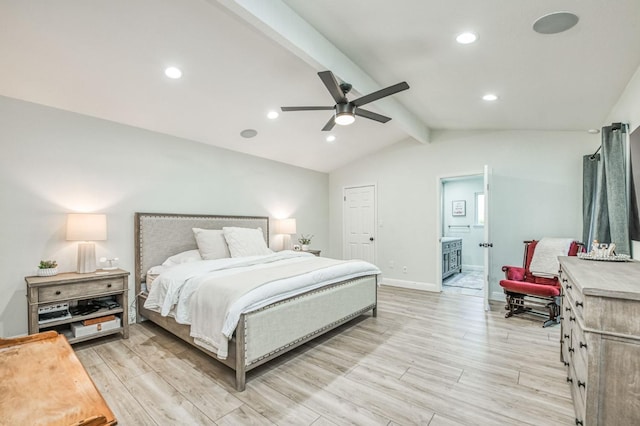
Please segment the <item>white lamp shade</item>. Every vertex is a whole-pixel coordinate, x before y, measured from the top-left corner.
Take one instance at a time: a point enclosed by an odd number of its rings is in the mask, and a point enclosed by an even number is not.
[[[277,225],[277,233],[280,234],[286,234],[290,235],[292,234],[296,234],[296,219],[292,218],[288,218],[290,219],[285,219],[279,220],[278,224]]]
[[[101,241],[107,239],[107,229],[106,214],[89,214],[73,213],[67,215],[67,227],[66,240],[73,241]]]

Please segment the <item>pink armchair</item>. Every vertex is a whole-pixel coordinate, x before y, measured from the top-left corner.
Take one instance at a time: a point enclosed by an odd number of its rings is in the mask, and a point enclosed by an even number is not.
[[[543,324],[543,328],[559,322],[561,289],[557,277],[551,278],[533,275],[529,269],[538,241],[524,241],[525,249],[523,267],[503,266],[502,269],[505,273],[505,279],[500,281],[500,286],[502,286],[505,293],[507,303],[505,309],[509,311],[505,314],[506,319],[516,314],[529,313],[547,317]],[[576,256],[582,245],[574,241],[570,245],[567,255]]]

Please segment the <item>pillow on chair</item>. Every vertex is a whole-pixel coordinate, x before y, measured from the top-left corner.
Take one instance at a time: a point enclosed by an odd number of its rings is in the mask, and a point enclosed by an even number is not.
[[[508,268],[506,273],[507,277],[505,277],[509,280],[520,281],[524,281],[524,278],[525,272],[524,268]]]

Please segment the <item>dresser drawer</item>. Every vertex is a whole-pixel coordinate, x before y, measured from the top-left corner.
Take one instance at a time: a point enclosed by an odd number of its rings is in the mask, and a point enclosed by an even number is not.
[[[55,302],[57,301],[91,297],[115,291],[122,291],[124,288],[124,280],[121,278],[107,278],[105,279],[75,284],[71,283],[42,287],[38,289],[38,299],[39,303]]]
[[[573,385],[576,387],[577,391],[576,395],[580,396],[581,401],[586,401],[588,381],[587,361],[580,352],[579,348],[574,346],[570,362],[573,373]],[[571,343],[577,345],[577,338],[575,341]]]
[[[561,270],[560,281],[563,292],[563,297],[567,299],[571,306],[575,308],[581,308],[583,305],[582,300],[582,296],[580,292],[575,283],[565,274]],[[576,305],[577,302],[579,302],[577,306]]]
[[[586,366],[588,359],[588,350],[589,350],[587,342],[586,337],[581,327],[575,326],[572,330],[572,345],[574,346],[575,350],[574,354],[582,359]]]

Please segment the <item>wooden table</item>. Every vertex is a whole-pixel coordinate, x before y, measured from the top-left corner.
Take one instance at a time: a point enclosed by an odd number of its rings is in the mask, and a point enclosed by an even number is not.
[[[76,356],[66,338],[54,331],[47,332],[13,339],[0,339],[0,424],[13,425],[51,425],[80,426],[115,425],[117,420]]]

